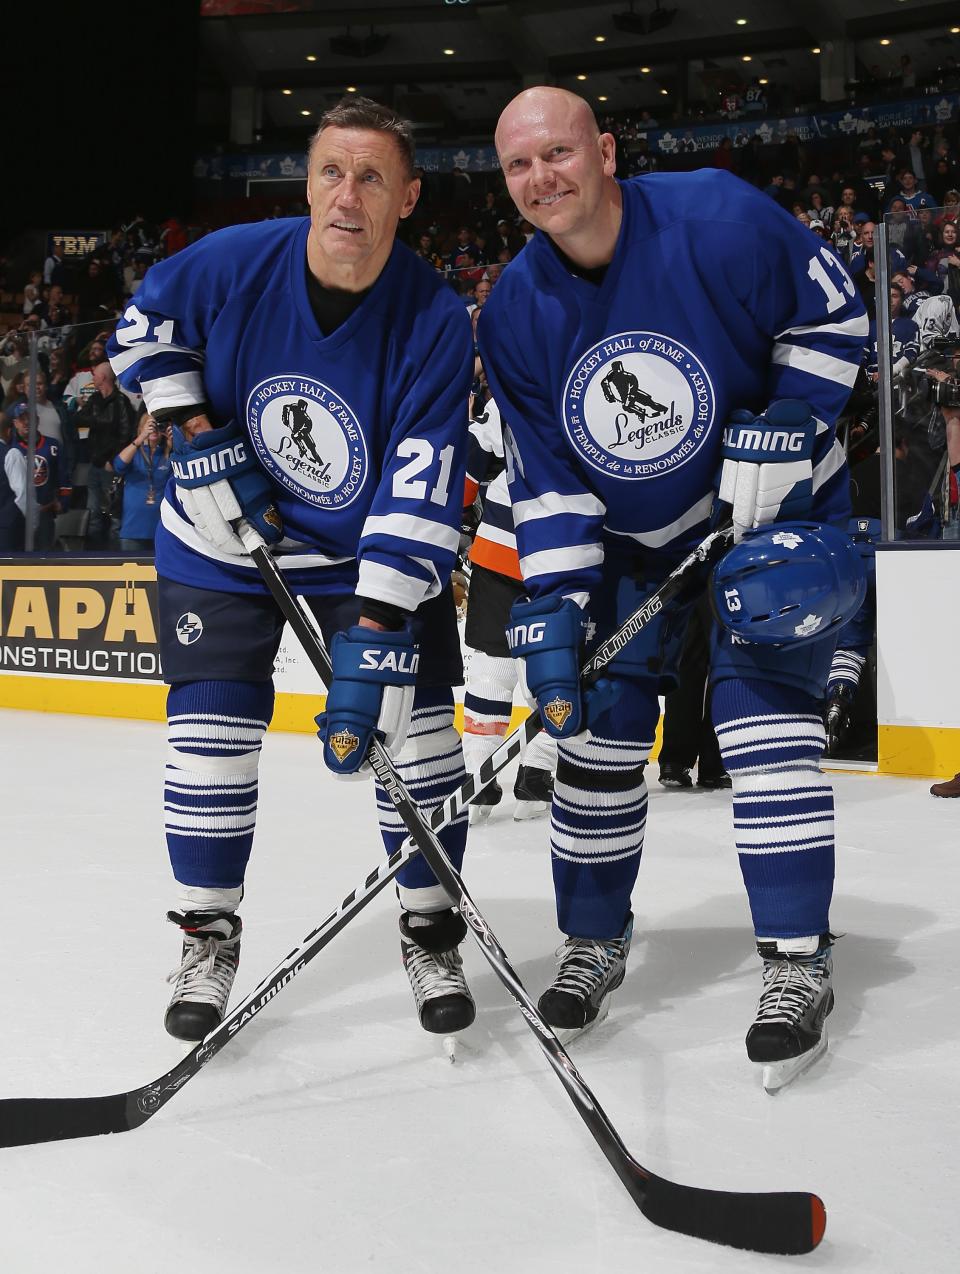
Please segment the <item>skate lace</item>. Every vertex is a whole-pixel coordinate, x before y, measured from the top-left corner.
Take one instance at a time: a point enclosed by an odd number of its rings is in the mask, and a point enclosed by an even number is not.
[[[415,943],[408,943],[406,951],[405,968],[420,1002],[452,994],[469,994],[462,969],[462,962],[457,950],[441,953],[429,952]]]
[[[236,972],[233,941],[228,942],[213,936],[205,939],[190,939],[186,944],[181,964],[167,975],[167,981],[175,983],[174,996],[222,1007],[229,995]]]
[[[763,972],[764,981],[766,985],[759,1002],[756,1022],[792,1022],[802,1017],[821,990],[826,961],[825,957],[819,957],[807,962],[787,959],[766,961]]]
[[[585,998],[602,983],[620,954],[619,945],[589,939],[569,938],[555,953],[560,962],[557,975],[551,989],[570,993]]]

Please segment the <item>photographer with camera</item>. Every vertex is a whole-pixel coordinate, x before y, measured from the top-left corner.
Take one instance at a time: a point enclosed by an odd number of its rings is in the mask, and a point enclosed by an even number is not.
[[[108,362],[95,364],[92,370],[94,391],[79,410],[76,419],[78,429],[89,428],[88,447],[90,463],[87,481],[87,506],[91,513],[88,539],[93,546],[107,547],[115,530],[107,504],[113,477],[112,459],[127,445],[134,433],[135,416],[133,407],[117,385],[116,377]]]

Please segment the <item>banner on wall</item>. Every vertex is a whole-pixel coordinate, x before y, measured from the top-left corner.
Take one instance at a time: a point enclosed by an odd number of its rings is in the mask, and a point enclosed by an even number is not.
[[[159,684],[163,679],[158,637],[158,596],[156,572],[151,559],[135,561],[91,557],[80,559],[0,559],[0,676],[26,676]],[[314,696],[324,693],[314,670],[289,627],[285,628],[273,675],[278,692]],[[190,638],[192,616],[184,616],[184,639]]]
[[[697,126],[650,130],[644,133],[650,149],[666,155],[678,155],[715,150],[723,138],[729,138],[735,148],[746,146],[755,134],[766,145],[775,144],[794,134],[801,142],[837,136],[853,137],[867,132],[870,128],[913,127],[954,122],[960,115],[960,93],[953,92],[896,102],[879,103],[837,111],[768,119],[743,119]]]
[[[306,181],[307,173],[305,155],[288,153],[268,155],[210,155],[197,157],[193,170],[194,179],[201,182],[242,183],[285,179]],[[495,171],[499,165],[493,145],[477,147],[426,147],[417,149],[416,162],[428,172],[451,172],[456,168],[466,171]]]
[[[0,562],[0,673],[121,681],[162,681],[162,674],[157,637],[157,585],[153,565],[90,559],[78,565],[25,562],[21,558],[18,563]]]

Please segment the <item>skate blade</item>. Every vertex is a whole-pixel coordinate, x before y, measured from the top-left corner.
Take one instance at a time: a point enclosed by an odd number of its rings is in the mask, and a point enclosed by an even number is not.
[[[514,821],[525,821],[539,818],[547,813],[548,807],[546,803],[537,801],[517,800],[513,815]]]
[[[779,1062],[764,1064],[762,1081],[764,1090],[769,1094],[775,1094],[788,1085],[817,1061],[827,1051],[827,1034],[825,1028],[819,1040],[815,1046],[799,1056]]]
[[[574,1044],[585,1036],[594,1028],[604,1021],[608,1014],[610,997],[609,993],[601,1005],[596,1017],[582,1028],[554,1028],[554,1033],[560,1042],[565,1048],[570,1044]]]

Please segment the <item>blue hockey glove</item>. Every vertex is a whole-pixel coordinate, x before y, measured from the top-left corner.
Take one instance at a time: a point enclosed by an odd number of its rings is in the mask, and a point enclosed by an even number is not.
[[[399,752],[405,742],[410,723],[419,657],[418,645],[409,629],[386,633],[357,625],[333,637],[330,650],[333,678],[328,692],[325,712],[316,718],[326,766],[337,776],[355,775],[364,763],[374,733],[392,754]]]
[[[172,467],[179,500],[184,512],[202,536],[221,552],[242,555],[248,552],[233,528],[241,518],[247,520],[268,544],[279,542],[283,535],[283,527],[274,502],[270,482],[251,453],[249,443],[234,421],[225,426],[198,434],[190,441],[176,428]]]
[[[759,417],[745,410],[735,411],[725,430],[721,452],[722,462],[718,498],[731,506],[735,542],[739,542],[745,532],[780,520],[803,520],[809,516],[812,494],[812,458],[817,427],[810,406],[801,400],[784,399],[773,403]]]
[[[520,599],[512,606],[507,638],[513,657],[523,660],[524,679],[531,695],[536,701],[546,733],[555,739],[568,739],[582,733],[613,702],[617,692],[613,682],[603,677],[586,690],[581,685],[579,672],[588,621],[585,612],[571,599],[548,597],[532,601]]]

